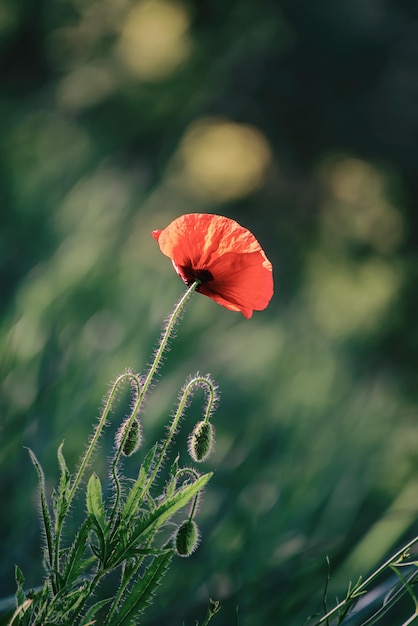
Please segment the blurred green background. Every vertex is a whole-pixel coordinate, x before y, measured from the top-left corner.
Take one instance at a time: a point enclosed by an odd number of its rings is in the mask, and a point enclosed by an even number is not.
[[[192,558],[177,560],[144,624],[188,625],[203,617],[210,595],[224,605],[213,624],[232,626],[238,605],[240,626],[302,625],[308,615],[321,610],[329,555],[332,572],[330,598],[344,594],[349,580],[365,574],[418,530],[418,245],[418,6],[414,0],[226,0],[0,0],[1,93],[0,98],[1,409],[0,418],[0,588],[4,597],[14,592],[14,563],[22,568],[29,586],[42,582],[36,480],[25,446],[33,449],[42,463],[51,489],[57,478],[56,448],[64,438],[67,461],[74,468],[89,436],[110,380],[126,368],[145,371],[163,321],[184,288],[149,233],[185,212],[214,212],[229,216],[255,232],[275,269],[276,294],[268,309],[247,320],[197,295],[191,301],[149,404],[143,427],[148,445],[161,436],[177,392],[190,372],[212,373],[223,395],[215,420],[218,447],[204,467],[216,470],[198,514],[203,543]],[[96,464],[103,474],[114,427]],[[412,604],[382,624],[402,623]],[[179,447],[194,422],[189,415]]]

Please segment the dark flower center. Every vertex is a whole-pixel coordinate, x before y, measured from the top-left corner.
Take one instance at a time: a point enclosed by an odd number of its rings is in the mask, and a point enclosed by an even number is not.
[[[188,286],[191,286],[197,279],[202,284],[207,282],[213,280],[213,276],[209,270],[205,269],[196,270],[190,267],[181,267],[183,279]]]

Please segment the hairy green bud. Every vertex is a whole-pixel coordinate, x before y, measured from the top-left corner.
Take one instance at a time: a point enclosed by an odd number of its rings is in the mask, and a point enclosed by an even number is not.
[[[197,547],[199,542],[199,532],[197,526],[193,519],[188,519],[181,524],[177,530],[175,536],[175,548],[176,552],[179,556],[186,557],[190,556]]]
[[[134,420],[130,426],[129,431],[123,444],[122,451],[122,455],[129,456],[135,453],[141,445],[142,439],[141,427],[138,420]],[[126,420],[121,426],[118,431],[116,435],[115,442],[118,449],[121,446],[127,429],[129,420]]]
[[[200,421],[195,426],[188,440],[188,448],[191,458],[196,462],[201,462],[207,459],[213,449],[214,435],[214,428],[210,422]]]

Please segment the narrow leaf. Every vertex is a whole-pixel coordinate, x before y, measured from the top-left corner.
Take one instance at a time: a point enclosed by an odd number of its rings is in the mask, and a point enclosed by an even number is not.
[[[115,618],[115,623],[111,626],[130,626],[135,623],[135,619],[141,614],[150,603],[158,585],[166,572],[173,555],[172,550],[170,553],[155,557],[142,578],[138,578],[125,598],[120,611]]]
[[[153,466],[158,446],[157,442],[150,450],[147,454],[140,468],[137,479],[133,485],[127,496],[121,512],[121,518],[123,522],[127,522],[133,516],[137,514],[142,502],[142,493],[148,476]]]
[[[94,472],[88,480],[86,501],[88,513],[95,519],[100,528],[104,529],[106,525],[105,518],[105,513],[102,495],[102,489],[99,477]]]
[[[99,601],[97,602],[92,606],[90,608],[87,612],[84,618],[84,621],[91,624],[96,623],[93,619],[95,615],[100,609],[113,600],[113,596]],[[84,625],[88,626],[88,624]]]
[[[158,449],[158,443],[156,443],[150,450],[147,454],[142,464],[142,467],[147,475],[151,472],[150,471],[153,467],[155,461],[155,457]]]
[[[24,619],[25,614],[33,603],[33,599],[26,599],[21,605],[17,607],[8,625],[9,626],[19,626],[23,624],[22,620]]]
[[[133,541],[141,535],[146,533],[151,527],[158,528],[174,514],[178,510],[183,507],[203,488],[214,474],[211,472],[200,477],[194,482],[182,488],[172,496],[168,498],[161,504],[149,515],[144,519],[139,522],[136,533],[134,534]]]
[[[174,494],[177,484],[177,474],[179,470],[179,456],[178,454],[170,468],[170,478],[166,486],[165,493],[166,497],[170,497]]]
[[[64,567],[63,575],[62,577],[64,584],[71,585],[80,575],[84,571],[91,565],[91,559],[84,559],[83,557],[86,550],[87,542],[92,525],[92,521],[91,518],[87,518],[83,523],[78,531],[67,557]]]
[[[150,538],[150,534],[155,534],[159,527],[163,525],[176,511],[186,505],[194,495],[200,491],[212,476],[212,472],[202,476],[193,483],[182,488],[172,496],[166,499],[157,507],[153,507],[151,511],[146,514],[134,524],[134,520],[132,520],[129,530],[129,541],[128,543],[121,533],[114,537],[108,559],[106,561],[106,567],[117,567],[130,555],[134,554],[145,540]],[[118,530],[123,531],[122,525]]]
[[[45,535],[48,560],[49,567],[52,567],[54,562],[53,557],[53,552],[54,538],[52,522],[46,499],[45,486],[45,480],[42,468],[34,453],[28,448],[30,456],[38,475],[40,490],[41,513]]]
[[[138,477],[128,494],[125,502],[122,508],[121,515],[121,519],[126,522],[132,516],[136,514],[140,506],[142,499],[141,497],[146,481],[147,474],[143,466],[140,469]]]
[[[60,468],[60,472],[59,493],[62,494],[66,492],[68,488],[70,479],[70,473],[67,466],[62,450],[64,445],[63,441],[58,448],[57,452],[57,456]]]
[[[23,590],[24,581],[25,581],[23,574],[19,567],[15,564],[15,578],[17,587],[16,594],[16,600],[17,606],[21,605],[24,602],[25,598],[25,594]]]

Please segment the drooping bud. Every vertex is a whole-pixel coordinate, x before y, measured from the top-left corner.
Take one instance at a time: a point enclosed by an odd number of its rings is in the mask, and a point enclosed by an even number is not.
[[[206,421],[200,421],[195,426],[188,440],[188,448],[191,458],[196,462],[201,462],[207,459],[213,449],[214,433],[214,429],[211,423]]]
[[[199,542],[199,533],[198,528],[194,520],[188,519],[182,523],[176,531],[175,540],[175,548],[176,552],[179,556],[186,557],[190,556],[197,547]]]
[[[127,435],[122,447],[122,454],[128,457],[136,452],[140,446],[142,441],[142,437],[141,428],[139,421],[137,419],[132,422]],[[129,419],[123,422],[116,435],[115,442],[118,449],[121,446],[124,439],[126,431],[128,427]]]

